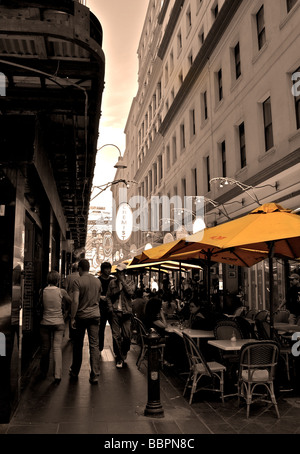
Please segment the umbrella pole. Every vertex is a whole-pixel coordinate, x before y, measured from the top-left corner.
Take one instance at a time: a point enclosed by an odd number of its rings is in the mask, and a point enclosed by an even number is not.
[[[211,304],[210,298],[211,300],[210,289],[210,283],[211,269],[210,271],[211,265],[211,255],[210,251],[208,251],[207,256],[207,291],[208,305],[210,308],[210,302]]]
[[[274,242],[270,242],[269,253],[269,283],[269,298],[270,318],[270,333],[271,339],[273,339],[274,329],[274,306],[273,308],[274,300],[274,290],[273,292],[274,286],[273,265],[273,258]]]

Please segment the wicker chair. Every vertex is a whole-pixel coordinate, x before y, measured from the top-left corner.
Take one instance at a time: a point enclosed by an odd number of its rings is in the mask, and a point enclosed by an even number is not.
[[[208,390],[220,393],[223,404],[224,402],[224,373],[226,370],[226,366],[214,361],[207,362],[199,349],[193,339],[183,332],[183,338],[186,352],[189,363],[189,375],[187,379],[183,393],[184,396],[188,387],[192,388],[189,401],[191,405],[195,391]],[[202,377],[208,378],[209,382],[208,386],[198,387],[197,386]],[[216,385],[216,379],[219,385],[217,388]]]
[[[277,310],[274,314],[274,323],[288,323],[289,321],[290,311],[289,311],[285,309],[279,309],[281,310]]]
[[[275,340],[279,346],[280,350],[280,357],[284,360],[286,368],[288,381],[290,381],[290,363],[291,347],[283,343],[281,338],[278,333],[274,328],[273,335],[273,339],[271,339],[271,328],[269,322],[265,321],[256,320],[256,328],[258,335],[259,339],[266,340]]]
[[[240,327],[236,321],[232,320],[222,320],[218,322],[214,328],[214,335],[216,339],[231,339],[233,332],[238,340],[244,338],[242,331]],[[220,359],[223,364],[226,365],[226,368],[230,377],[234,377],[235,376],[239,360],[239,354],[236,352],[227,352],[219,350]]]
[[[279,347],[276,342],[268,340],[269,341],[262,341],[252,342],[244,345],[240,352],[240,363],[238,383],[238,389],[239,403],[242,396],[245,399],[247,404],[247,418],[249,417],[250,405],[256,400],[260,400],[265,402],[272,403],[275,407],[276,412],[278,419],[280,417],[274,391],[274,382],[276,366],[278,361]],[[265,394],[254,393],[257,386],[262,386],[267,390],[271,400],[265,400]]]
[[[255,320],[266,321],[268,319],[269,315],[269,311],[266,310],[262,310],[258,312],[257,313],[254,318]]]

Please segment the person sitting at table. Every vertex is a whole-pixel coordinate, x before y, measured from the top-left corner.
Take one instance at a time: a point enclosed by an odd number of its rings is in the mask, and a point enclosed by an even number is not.
[[[159,298],[153,297],[148,300],[146,304],[145,309],[144,323],[147,330],[154,328],[157,332],[159,334],[163,337],[166,335],[165,329],[168,327],[162,308],[162,300]]]
[[[163,294],[162,299],[162,309],[166,319],[173,319],[177,314],[177,306],[176,302],[173,297],[173,294],[170,292],[168,292]]]
[[[178,317],[182,320],[188,320],[190,316],[189,304],[192,298],[192,290],[189,288],[187,288],[183,293],[183,300],[180,305],[180,307],[178,311]]]
[[[190,313],[189,324],[189,328],[191,329],[212,330],[214,326],[214,322],[212,317],[207,313],[207,315],[201,308],[201,302],[197,299],[192,299],[190,303],[189,304]]]

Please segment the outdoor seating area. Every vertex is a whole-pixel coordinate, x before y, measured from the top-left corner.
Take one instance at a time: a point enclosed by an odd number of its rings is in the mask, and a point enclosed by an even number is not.
[[[175,264],[181,276],[181,264],[184,260],[185,271],[189,264],[204,266],[206,281],[206,287],[201,294],[196,292],[189,302],[193,305],[196,298],[205,300],[198,312],[201,329],[195,326],[187,325],[187,318],[182,317],[181,309],[187,305],[181,290],[176,301],[177,308],[167,320],[166,333],[168,340],[164,349],[164,357],[174,356],[172,349],[176,350],[175,360],[171,372],[169,367],[165,368],[166,373],[172,373],[184,382],[183,394],[192,406],[196,398],[196,393],[208,399],[207,390],[217,391],[223,403],[227,397],[245,401],[247,418],[250,416],[250,408],[258,398],[274,407],[277,417],[280,418],[276,399],[282,390],[294,390],[299,379],[298,357],[292,355],[293,333],[300,331],[300,325],[291,323],[290,311],[280,306],[274,307],[273,265],[275,258],[297,261],[300,256],[300,217],[274,203],[269,203],[262,206],[239,219],[234,220],[169,243],[144,251],[129,264],[128,271],[136,269],[147,271],[155,263],[156,269],[171,263]],[[250,267],[263,260],[267,262],[269,271],[266,308],[256,305],[254,300],[250,307],[242,303],[230,313],[215,305],[210,280],[211,265],[215,263],[232,264],[241,267]],[[145,357],[142,345],[140,357]],[[187,389],[192,390],[188,396]]]

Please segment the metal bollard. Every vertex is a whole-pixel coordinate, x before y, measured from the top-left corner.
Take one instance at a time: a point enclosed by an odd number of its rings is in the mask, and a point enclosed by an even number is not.
[[[156,333],[154,329],[151,329],[147,337],[148,349],[148,401],[144,413],[145,416],[149,416],[153,417],[160,418],[164,417],[164,411],[160,401],[160,382],[159,367],[160,369],[159,360],[159,349],[158,345],[162,345],[160,341],[161,340],[160,336]]]

